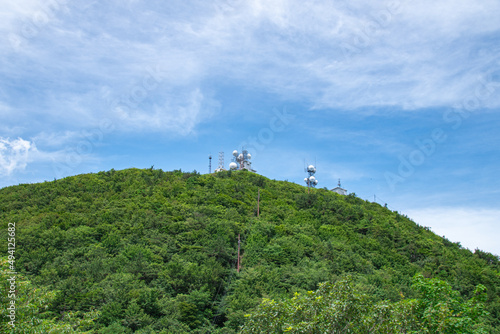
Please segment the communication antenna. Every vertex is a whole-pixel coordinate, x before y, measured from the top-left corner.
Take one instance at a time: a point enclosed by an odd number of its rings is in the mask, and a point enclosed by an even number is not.
[[[211,174],[211,167],[212,159],[212,155],[209,155],[209,174]]]
[[[233,156],[232,161],[229,166],[230,170],[246,170],[254,172],[256,172],[256,170],[252,169],[251,164],[252,164],[250,160],[251,159],[251,155],[247,150],[243,148],[241,153],[240,153],[236,150],[234,150],[232,154]]]
[[[226,169],[224,167],[224,152],[219,152],[219,163],[218,168],[214,171],[216,172],[225,171]]]
[[[313,165],[309,165],[304,171],[308,173],[308,177],[304,179],[308,187],[308,194],[309,192],[310,187],[315,187],[318,183],[318,179],[317,181],[314,175],[316,172],[316,167]]]

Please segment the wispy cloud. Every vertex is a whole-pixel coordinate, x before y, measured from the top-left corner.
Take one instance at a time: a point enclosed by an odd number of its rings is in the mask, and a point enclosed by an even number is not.
[[[197,124],[203,119],[209,116],[219,108],[216,102],[211,103],[209,99],[204,97],[199,88],[192,91],[177,91],[177,95],[173,93],[163,96],[162,101],[148,108],[140,107],[137,109],[124,109],[119,106],[115,111],[121,124],[128,129],[144,129],[159,130],[179,135],[185,135],[192,134]]]
[[[26,0],[15,5],[10,4],[3,8],[4,23],[0,27],[5,36],[18,33],[39,15],[37,37],[27,38],[20,49],[5,48],[3,52],[0,84],[10,98],[5,103],[14,110],[38,113],[48,122],[72,128],[95,126],[105,116],[126,131],[168,131],[183,135],[191,134],[207,117],[197,106],[210,95],[206,87],[217,93],[217,86],[226,81],[276,94],[289,100],[302,100],[312,107],[352,109],[386,105],[409,109],[448,105],[459,102],[464,95],[474,93],[478,77],[500,66],[494,60],[499,50],[491,50],[491,44],[483,42],[498,35],[499,26],[497,21],[500,5],[494,1],[472,4],[466,1],[412,2],[395,1],[392,5],[358,1],[342,3],[317,2],[305,4],[296,0],[191,2],[187,4],[175,1],[168,4],[133,2],[92,3],[82,7],[60,0],[58,7],[47,7],[42,1]],[[138,90],[152,65],[159,67],[157,88],[150,90],[134,108],[124,111],[100,95],[102,88],[106,86],[115,100],[130,100],[132,94],[143,94]],[[492,97],[486,103],[491,108],[500,105],[500,99]],[[30,102],[23,102],[18,98],[30,94]],[[171,118],[184,112],[183,120]],[[49,22],[40,15],[48,11]],[[356,50],[346,54],[346,45]],[[35,104],[38,110],[28,111]]]

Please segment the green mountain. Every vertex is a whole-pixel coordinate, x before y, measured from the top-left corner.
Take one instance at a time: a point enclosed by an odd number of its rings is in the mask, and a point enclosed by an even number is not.
[[[197,173],[167,172],[151,169],[133,169],[86,174],[38,184],[27,184],[0,189],[0,238],[6,243],[15,224],[15,251],[2,247],[2,275],[8,277],[9,265],[14,265],[18,273],[17,333],[31,320],[30,326],[60,327],[59,332],[85,331],[92,333],[236,333],[245,321],[245,315],[255,309],[263,298],[285,298],[317,289],[320,282],[337,282],[350,274],[357,288],[374,301],[386,300],[394,302],[417,295],[411,287],[412,278],[416,273],[446,281],[465,298],[471,298],[478,283],[487,287],[485,328],[496,334],[500,326],[500,265],[498,256],[478,250],[473,253],[417,224],[407,217],[376,204],[357,198],[354,194],[342,196],[325,189],[307,189],[294,183],[271,180],[254,173],[243,171],[201,175]],[[6,277],[2,277],[2,330],[15,332],[7,325],[6,313],[8,282]],[[238,234],[241,239],[241,270],[237,272]],[[257,197],[260,188],[259,216],[257,216]]]

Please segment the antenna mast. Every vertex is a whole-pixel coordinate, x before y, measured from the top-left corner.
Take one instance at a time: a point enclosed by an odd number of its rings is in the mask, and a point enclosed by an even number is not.
[[[317,181],[314,175],[316,172],[316,167],[313,165],[309,165],[305,171],[308,173],[308,177],[304,179],[308,187],[308,194],[309,192],[310,187],[315,187],[318,183],[318,179]]]
[[[224,169],[224,152],[219,152],[219,167],[220,169]]]
[[[211,167],[212,159],[212,155],[209,155],[209,174],[211,174]]]
[[[225,171],[224,164],[224,152],[220,151],[222,152],[219,152],[219,161],[218,168],[214,171],[216,172]]]
[[[246,170],[254,172],[256,172],[251,166],[251,161],[250,161],[252,157],[250,153],[244,148],[243,148],[241,153],[240,153],[236,150],[233,151],[233,156],[232,161],[229,166],[231,170]]]

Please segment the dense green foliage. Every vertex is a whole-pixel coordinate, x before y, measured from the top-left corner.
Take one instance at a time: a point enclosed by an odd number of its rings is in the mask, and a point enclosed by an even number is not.
[[[356,290],[352,283],[351,276],[333,285],[329,283],[321,283],[318,291],[309,291],[305,294],[295,293],[294,298],[277,301],[264,299],[261,305],[250,315],[243,328],[241,334],[265,334],[269,333],[312,334],[335,333],[378,334],[405,333],[449,334],[466,333],[474,334],[487,333],[480,322],[485,314],[483,301],[486,297],[483,286],[479,284],[472,299],[464,302],[456,291],[452,290],[450,285],[438,279],[426,279],[419,273],[414,279],[413,287],[418,291],[418,298],[401,300],[397,302],[381,301],[375,304],[370,297]]]
[[[258,308],[263,298],[274,299],[291,297],[296,293],[304,294],[326,281],[337,282],[350,273],[358,292],[376,303],[384,301],[389,304],[418,297],[418,289],[411,288],[413,276],[418,273],[445,281],[455,291],[467,300],[473,297],[477,284],[486,286],[486,309],[489,314],[481,325],[491,333],[499,333],[500,321],[500,266],[498,257],[479,250],[473,253],[435,234],[398,213],[358,198],[354,195],[342,196],[323,189],[315,189],[309,194],[299,185],[282,181],[274,181],[250,172],[224,172],[208,175],[178,171],[167,172],[151,169],[133,169],[82,175],[46,183],[22,185],[0,189],[0,239],[7,240],[7,223],[16,223],[16,268],[35,287],[50,294],[43,311],[38,313],[39,320],[64,322],[64,314],[72,314],[83,319],[85,314],[98,314],[93,333],[237,333],[246,320],[245,315]],[[242,239],[242,269],[238,274],[235,269],[238,233]],[[257,219],[257,189],[261,194],[260,215]],[[8,255],[3,247],[1,255]]]
[[[49,291],[35,287],[21,275],[16,275],[16,302],[12,308],[10,295],[4,292],[10,290],[10,282],[6,279],[11,277],[7,259],[0,259],[0,270],[2,279],[0,282],[1,292],[0,299],[2,307],[0,310],[0,316],[2,320],[0,323],[0,333],[22,334],[33,333],[50,333],[59,334],[82,333],[90,333],[94,325],[94,320],[99,316],[99,312],[92,310],[86,313],[69,311],[57,317],[49,310],[50,304],[54,299],[57,293],[54,291]],[[10,318],[9,315],[13,315],[16,318]],[[11,321],[15,326],[10,325]],[[10,312],[11,308],[15,312]]]

